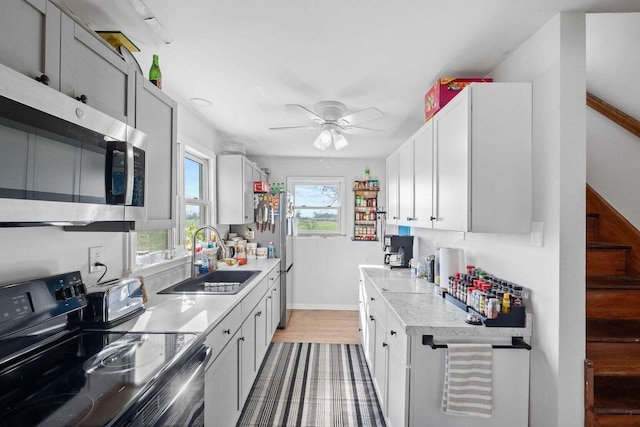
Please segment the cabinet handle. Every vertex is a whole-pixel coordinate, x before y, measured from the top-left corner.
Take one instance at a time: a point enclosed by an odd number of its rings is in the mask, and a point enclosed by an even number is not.
[[[384,342],[382,343],[382,347],[386,347],[388,344]]]
[[[393,219],[396,220],[394,219],[399,219],[399,217],[395,216],[391,218]]]
[[[276,292],[276,288],[273,288],[273,292]]]
[[[256,316],[261,316],[262,315],[262,311],[258,311],[256,314]]]
[[[390,334],[393,335],[391,336],[396,335],[396,331],[392,330],[391,329]]]
[[[431,216],[430,219],[432,221],[436,220],[437,218],[433,216]]]
[[[368,316],[370,317],[370,321],[374,321],[375,320],[373,315]]]
[[[223,334],[230,334],[230,329],[225,329],[224,331],[223,329]]]
[[[50,82],[50,78],[45,74],[43,74],[39,77],[36,77],[35,80],[42,83],[43,84],[48,86]]]
[[[272,296],[269,296],[266,298],[271,299],[272,299]]]
[[[374,297],[370,297],[371,302],[372,301],[375,301],[375,298]]]
[[[243,336],[241,337],[237,340],[242,341],[244,342],[245,341],[245,337]]]
[[[406,219],[407,221],[411,221],[415,218],[409,217],[407,217]]]
[[[84,104],[86,104],[88,103],[88,99],[86,95],[83,94],[78,97],[75,98],[80,101]]]

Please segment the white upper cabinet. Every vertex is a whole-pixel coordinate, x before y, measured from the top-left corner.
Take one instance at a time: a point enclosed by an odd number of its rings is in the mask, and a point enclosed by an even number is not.
[[[123,122],[133,125],[135,73],[117,52],[109,46],[92,31],[87,29],[63,13],[61,21],[60,91],[71,97],[85,99],[87,104]]]
[[[146,157],[146,177],[147,181],[145,203],[147,214],[147,220],[136,223],[136,230],[174,228],[176,221],[177,167],[177,103],[145,78],[137,72],[135,127],[147,134]]]
[[[38,78],[44,74],[49,79],[49,86],[55,89],[59,89],[60,37],[60,9],[47,0],[14,0],[3,3],[0,15],[0,37],[3,41],[0,45],[0,63],[32,78]]]
[[[406,142],[398,150],[398,182],[399,204],[399,224],[416,227],[431,227],[433,191],[432,187],[433,175],[433,126],[432,121],[428,121]]]
[[[0,63],[32,78],[40,78],[44,75],[50,87],[66,94],[71,97],[85,99],[87,104],[108,115],[133,126],[135,72],[112,48],[92,31],[76,21],[48,0],[13,0],[4,4],[0,18],[0,36],[5,43],[0,43]]]
[[[532,103],[530,83],[476,83],[466,88],[433,118],[436,157],[434,208],[434,229],[479,232],[530,233],[532,201]]]
[[[217,189],[218,223],[223,224],[248,224],[254,222],[253,193],[254,164],[242,155],[231,154],[217,156],[217,168],[218,176]]]
[[[465,232],[530,233],[532,199],[531,156],[532,136],[531,83],[474,83],[466,88],[425,124],[415,134],[387,159],[387,171],[389,203],[389,217],[397,216],[399,225]],[[398,200],[399,210],[397,214],[391,209],[392,200]]]
[[[399,203],[398,177],[397,152],[394,151],[386,160],[387,190],[387,205],[386,209],[387,223],[396,225],[399,218],[399,208],[398,201]]]

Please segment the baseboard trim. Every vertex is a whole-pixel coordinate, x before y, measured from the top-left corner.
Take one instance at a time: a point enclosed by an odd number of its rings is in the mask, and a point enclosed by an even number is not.
[[[358,310],[358,305],[340,305],[318,304],[295,304],[290,307],[296,310],[349,310],[351,311]]]

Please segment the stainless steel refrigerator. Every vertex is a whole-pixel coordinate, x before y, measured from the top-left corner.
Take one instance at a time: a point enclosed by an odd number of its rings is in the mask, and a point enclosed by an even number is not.
[[[275,257],[280,259],[281,308],[279,328],[285,328],[290,318],[294,287],[293,278],[293,222],[294,212],[293,195],[287,192],[280,192],[270,196],[269,210],[261,216],[266,225],[262,227],[258,223],[258,228],[254,233],[254,241],[265,247],[272,241],[275,248]]]

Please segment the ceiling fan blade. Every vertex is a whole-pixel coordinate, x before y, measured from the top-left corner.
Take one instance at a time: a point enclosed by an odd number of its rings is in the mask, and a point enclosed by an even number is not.
[[[363,135],[369,135],[373,133],[383,133],[386,131],[377,129],[361,127],[357,126],[341,126],[342,130],[346,133],[350,134]]]
[[[268,129],[273,130],[282,130],[301,129],[307,129],[314,130],[312,129],[317,129],[321,126],[284,126],[282,127],[272,127]]]
[[[341,125],[351,125],[384,117],[384,113],[375,107],[371,107],[366,109],[355,112],[341,117],[337,122]]]
[[[285,107],[295,107],[300,108],[305,115],[311,120],[318,123],[323,123],[325,120],[314,112],[303,106],[298,104],[285,104]]]

